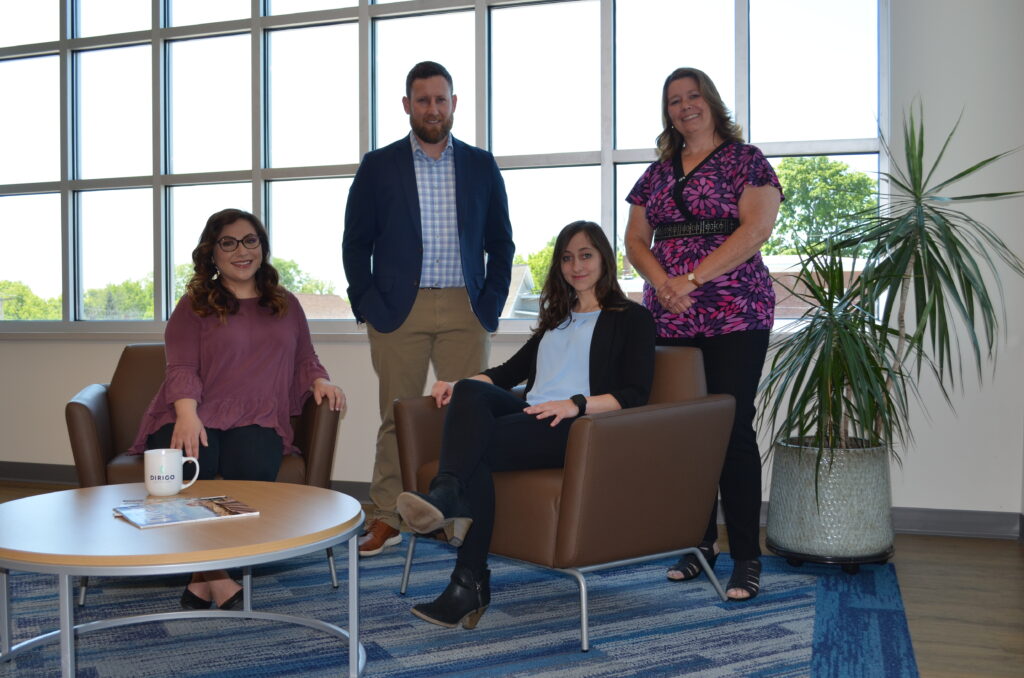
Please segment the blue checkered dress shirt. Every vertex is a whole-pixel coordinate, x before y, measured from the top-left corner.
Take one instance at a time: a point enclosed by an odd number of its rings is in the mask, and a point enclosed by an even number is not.
[[[423,151],[414,133],[410,133],[421,217],[423,252],[420,287],[464,287],[465,283],[462,270],[457,216],[455,171],[452,138],[449,133],[447,145],[439,159],[435,160]]]

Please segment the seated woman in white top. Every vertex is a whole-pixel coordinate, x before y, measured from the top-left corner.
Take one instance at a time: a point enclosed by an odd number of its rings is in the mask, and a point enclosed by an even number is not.
[[[599,225],[580,220],[563,228],[555,243],[552,260],[540,300],[539,324],[526,344],[504,364],[457,383],[437,382],[431,392],[439,407],[447,404],[438,475],[432,480],[429,495],[407,491],[398,498],[398,510],[405,522],[416,532],[427,533],[444,528],[452,545],[460,547],[450,584],[435,601],[414,606],[412,613],[426,621],[448,627],[474,628],[490,602],[488,555],[494,520],[494,489],[491,472],[563,467],[570,425],[581,415],[646,405],[653,380],[655,327],[649,311],[626,298],[617,282],[614,252]],[[506,390],[526,381],[526,402]]]

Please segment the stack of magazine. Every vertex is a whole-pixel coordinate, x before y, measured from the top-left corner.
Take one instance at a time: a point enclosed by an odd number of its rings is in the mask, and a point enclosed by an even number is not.
[[[172,496],[170,497],[148,497],[144,499],[129,499],[113,509],[115,516],[120,517],[142,529],[193,522],[215,520],[259,515],[259,511],[240,501],[229,496],[193,497]]]

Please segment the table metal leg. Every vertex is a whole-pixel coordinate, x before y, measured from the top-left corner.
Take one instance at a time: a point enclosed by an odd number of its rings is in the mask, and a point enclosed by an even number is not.
[[[73,606],[74,602],[71,586],[71,575],[61,574],[58,577],[59,599],[60,608],[59,613],[60,636],[59,640],[61,659],[62,677],[67,678],[74,678],[76,673],[75,660],[75,633],[73,615]]]
[[[8,570],[0,567],[0,656],[5,657],[11,653],[12,631],[11,620],[9,610],[10,599]]]
[[[358,536],[354,536],[348,541],[349,549],[348,568],[349,608],[348,612],[349,652],[350,656],[349,665],[349,678],[358,678],[360,674],[359,613],[358,603],[359,587],[358,565],[359,567]]]
[[[242,570],[243,574],[242,578],[243,596],[243,609],[248,612],[252,610],[251,602],[252,586],[252,571],[251,567],[244,567]]]

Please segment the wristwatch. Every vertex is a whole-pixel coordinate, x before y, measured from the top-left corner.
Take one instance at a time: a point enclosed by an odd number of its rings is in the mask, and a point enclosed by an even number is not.
[[[698,289],[703,283],[696,276],[694,272],[690,272],[686,277],[686,279],[694,284]]]
[[[586,412],[587,402],[586,397],[581,394],[575,394],[570,397],[570,399],[573,403],[577,405],[579,411],[577,416],[584,416]]]

